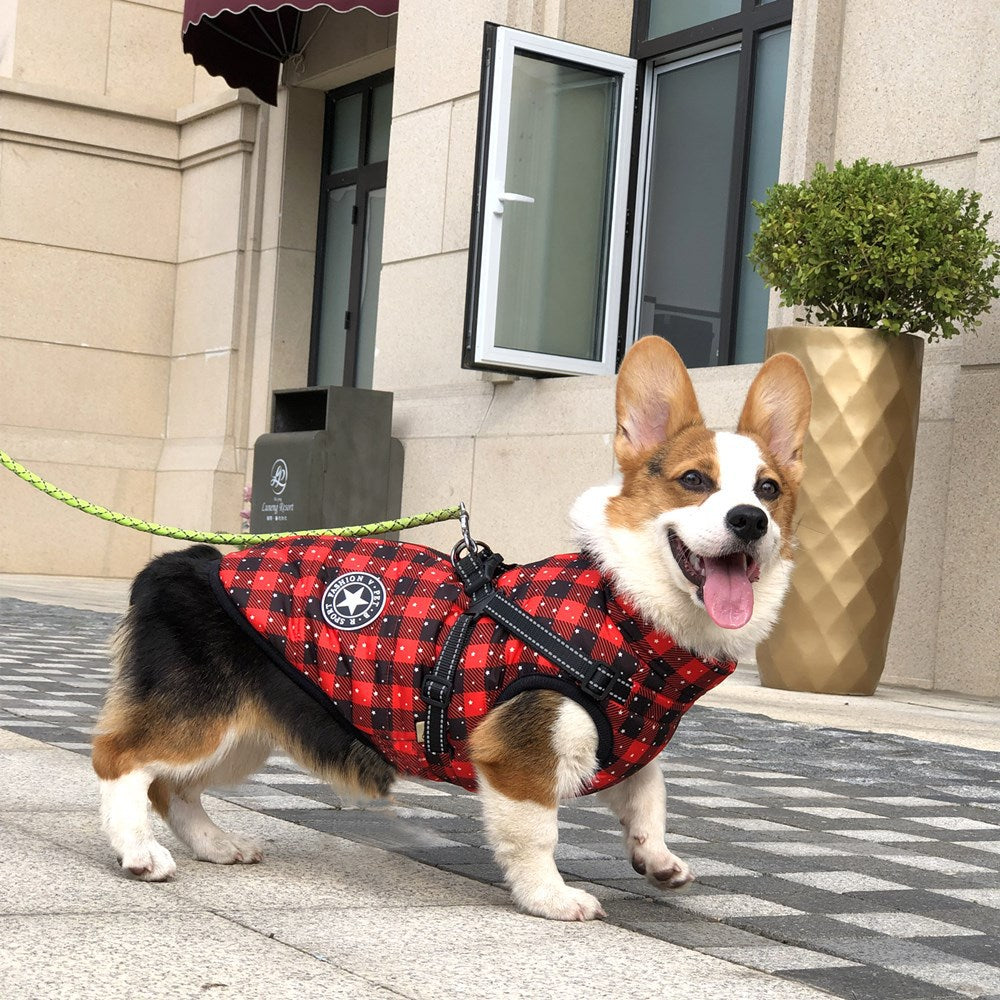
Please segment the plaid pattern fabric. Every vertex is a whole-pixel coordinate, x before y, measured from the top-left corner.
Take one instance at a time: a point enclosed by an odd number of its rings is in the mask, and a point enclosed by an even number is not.
[[[475,789],[475,774],[467,755],[469,736],[511,682],[544,688],[547,678],[573,679],[484,616],[475,624],[459,665],[446,723],[452,757],[431,765],[417,737],[417,724],[427,717],[420,684],[437,659],[450,627],[469,604],[447,556],[421,546],[373,539],[297,538],[258,546],[223,557],[219,570],[220,584],[261,641],[325,693],[333,709],[402,772]],[[613,758],[595,775],[586,792],[611,786],[653,760],[673,734],[683,712],[735,669],[735,664],[699,659],[644,622],[608,585],[587,554],[573,553],[510,569],[497,579],[498,589],[580,651],[631,679],[631,694],[624,704],[608,699],[603,706],[613,734]],[[343,629],[329,626],[331,593],[346,615],[362,602],[361,587],[347,587],[370,573],[384,583],[385,595],[363,593],[373,620],[362,625],[364,610]]]

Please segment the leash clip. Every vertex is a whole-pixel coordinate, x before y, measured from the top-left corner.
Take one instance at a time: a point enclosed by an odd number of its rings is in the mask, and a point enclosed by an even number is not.
[[[476,556],[480,547],[471,534],[469,513],[464,502],[459,502],[459,519],[462,538],[453,548],[451,555],[452,563],[456,564],[463,549],[471,556]]]

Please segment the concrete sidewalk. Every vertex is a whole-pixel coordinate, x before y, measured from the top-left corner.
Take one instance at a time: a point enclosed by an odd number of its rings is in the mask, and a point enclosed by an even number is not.
[[[604,923],[566,924],[520,916],[499,889],[434,869],[401,856],[325,834],[214,799],[207,804],[223,825],[264,841],[270,851],[264,865],[219,867],[196,862],[165,832],[162,840],[174,851],[180,868],[174,882],[154,885],[124,879],[98,827],[95,777],[81,756],[0,730],[0,989],[6,998],[149,998],[221,996],[252,998],[410,997],[414,998],[587,997],[755,998],[781,1000],[820,998],[828,994]]]

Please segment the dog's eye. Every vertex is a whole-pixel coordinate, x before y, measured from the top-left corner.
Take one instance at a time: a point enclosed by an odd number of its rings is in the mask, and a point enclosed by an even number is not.
[[[775,480],[767,478],[759,481],[755,487],[755,492],[758,497],[763,500],[773,500],[780,496],[781,491],[778,484]]]
[[[695,470],[688,470],[680,476],[678,482],[685,488],[694,491],[700,491],[708,488],[709,484],[705,476],[701,473]]]

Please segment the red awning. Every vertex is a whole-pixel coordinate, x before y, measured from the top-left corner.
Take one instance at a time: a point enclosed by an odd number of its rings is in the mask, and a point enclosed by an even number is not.
[[[281,64],[300,50],[299,30],[301,15],[316,8],[327,8],[340,13],[361,9],[382,17],[397,13],[399,0],[185,0],[182,32],[184,51],[212,75],[221,75],[232,88],[246,87],[267,103],[276,104],[278,78]]]

